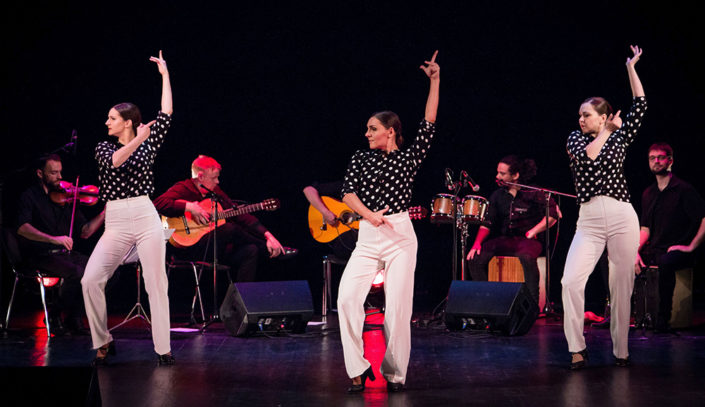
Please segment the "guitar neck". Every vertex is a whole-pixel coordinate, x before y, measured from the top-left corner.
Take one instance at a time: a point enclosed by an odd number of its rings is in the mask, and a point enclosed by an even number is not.
[[[234,208],[220,212],[218,212],[219,219],[226,219],[244,214],[262,210],[265,210],[265,206],[263,202],[259,203],[247,205],[240,207]]]

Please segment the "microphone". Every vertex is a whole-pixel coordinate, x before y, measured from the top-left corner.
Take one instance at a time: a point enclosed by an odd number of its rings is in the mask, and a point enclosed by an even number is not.
[[[198,186],[208,192],[207,193],[206,196],[215,202],[220,202],[220,198],[216,193],[216,192],[208,188],[201,184]]]
[[[77,149],[77,144],[78,138],[76,129],[73,129],[72,131],[70,144],[71,148],[72,155],[76,157]]]
[[[453,180],[452,170],[448,168],[445,169],[446,186],[448,190],[453,190],[455,186]]]
[[[480,186],[475,183],[474,181],[464,169],[461,173],[461,176],[467,184],[472,190],[473,192],[477,192],[480,190]]]

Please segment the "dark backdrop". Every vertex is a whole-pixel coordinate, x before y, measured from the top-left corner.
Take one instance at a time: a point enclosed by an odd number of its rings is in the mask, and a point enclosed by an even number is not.
[[[535,158],[539,168],[536,184],[573,194],[565,147],[566,136],[577,127],[577,111],[582,99],[596,95],[607,97],[616,109],[628,110],[631,95],[624,64],[632,43],[645,48],[638,68],[650,105],[637,141],[629,148],[626,170],[635,207],[639,210],[641,191],[654,180],[647,168],[646,150],[653,141],[667,140],[675,148],[675,172],[705,192],[702,170],[703,48],[705,34],[698,9],[673,3],[653,7],[638,3],[592,2],[567,5],[562,2],[477,2],[416,5],[408,2],[395,5],[356,1],[354,6],[329,2],[313,5],[246,5],[239,2],[216,6],[209,2],[191,2],[185,6],[170,1],[81,5],[66,1],[9,7],[2,15],[2,46],[5,73],[1,78],[0,133],[4,139],[2,158],[4,224],[10,224],[18,188],[30,178],[21,169],[31,158],[67,143],[74,128],[79,134],[78,153],[65,159],[65,177],[71,180],[79,173],[83,184],[98,182],[93,147],[107,136],[103,122],[111,105],[128,100],[140,105],[146,121],[154,117],[159,107],[161,78],[148,58],[162,48],[170,70],[174,96],[174,121],[156,165],[157,194],[189,175],[189,165],[198,153],[213,156],[224,165],[220,184],[233,197],[255,202],[272,196],[281,199],[282,209],[258,216],[284,244],[302,250],[295,261],[266,264],[267,278],[306,278],[318,290],[322,248],[308,236],[306,217],[307,204],[300,190],[310,182],[340,179],[354,150],[367,147],[363,130],[370,113],[387,108],[400,114],[408,139],[422,116],[429,82],[417,67],[438,48],[442,73],[438,136],[416,180],[413,203],[427,205],[435,194],[444,192],[443,168],[466,169],[482,187],[480,195],[490,196],[497,160],[510,152]],[[427,221],[416,222],[420,245],[416,296],[430,305],[444,298],[451,276],[452,233],[448,225],[432,225]],[[559,280],[577,215],[575,201],[562,199],[563,218],[553,263],[552,298],[560,300]],[[592,297],[602,297],[599,284]]]

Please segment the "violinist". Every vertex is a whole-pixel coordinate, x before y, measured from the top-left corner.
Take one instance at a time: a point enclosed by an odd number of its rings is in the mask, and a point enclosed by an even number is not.
[[[20,247],[28,265],[46,271],[50,276],[61,277],[64,281],[59,290],[58,303],[49,308],[49,321],[56,335],[69,334],[87,334],[82,321],[83,312],[82,307],[83,302],[80,281],[84,272],[88,257],[74,250],[74,237],[70,231],[84,239],[88,238],[98,230],[104,221],[104,211],[88,222],[77,207],[74,214],[73,202],[65,199],[63,204],[51,201],[50,194],[60,192],[62,177],[62,164],[60,156],[53,154],[39,158],[34,167],[38,182],[21,194],[18,212],[18,231]],[[64,317],[62,321],[61,315],[63,311]]]

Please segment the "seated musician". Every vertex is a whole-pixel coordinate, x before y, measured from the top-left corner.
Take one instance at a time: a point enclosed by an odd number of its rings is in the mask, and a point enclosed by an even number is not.
[[[216,228],[216,237],[219,263],[231,266],[231,280],[241,282],[256,281],[257,262],[260,254],[266,253],[271,257],[276,257],[284,252],[284,248],[271,232],[266,229],[255,216],[246,213],[231,218],[225,223]],[[199,205],[214,193],[224,209],[236,207],[233,202],[218,185],[222,167],[216,160],[208,156],[200,155],[192,163],[192,178],[178,182],[153,201],[158,213],[170,217],[179,217],[189,213],[197,224],[209,224],[212,214],[209,210],[210,205]],[[185,257],[201,259],[205,256],[212,259],[212,246],[208,246],[210,236],[206,235],[193,245],[180,249]]]
[[[673,160],[673,150],[667,143],[656,143],[649,148],[648,159],[651,172],[655,175],[656,181],[643,192],[639,249],[635,270],[637,274],[641,272],[641,267],[658,266],[659,303],[655,329],[664,332],[670,330],[669,323],[671,317],[673,292],[675,287],[675,272],[680,269],[692,266],[695,260],[695,252],[705,238],[705,201],[691,185],[677,177],[671,171]]]
[[[325,203],[321,197],[326,196],[339,200],[339,197],[342,190],[342,180],[324,183],[314,183],[304,188],[303,192],[306,198],[313,207],[320,213],[325,224],[317,225],[310,225],[311,228],[328,228],[331,233],[338,233],[340,234],[327,244],[335,255],[339,260],[347,261],[355,247],[357,239],[357,230],[341,226],[339,217],[340,213],[336,214]],[[345,204],[340,202],[341,206]]]
[[[50,192],[59,193],[63,191],[59,185],[62,178],[62,164],[60,156],[53,154],[42,157],[38,160],[34,169],[39,182],[21,193],[18,210],[18,242],[27,266],[45,271],[50,276],[60,277],[64,279],[59,291],[58,303],[49,308],[49,322],[53,332],[58,336],[67,333],[78,334],[89,334],[82,324],[83,302],[81,283],[88,257],[74,250],[74,240],[71,234],[73,203],[58,204],[51,200]],[[104,211],[88,222],[77,207],[73,219],[73,227],[74,235],[86,239],[98,230],[104,221]],[[63,322],[60,316],[64,313]]]
[[[493,256],[514,256],[519,258],[523,268],[526,285],[538,305],[539,295],[539,272],[536,260],[543,251],[543,241],[539,234],[546,230],[545,209],[545,197],[542,192],[520,188],[514,185],[504,185],[490,195],[487,223],[479,228],[474,242],[467,256],[470,275],[474,281],[488,281],[488,265]],[[536,175],[536,165],[532,159],[521,159],[514,155],[510,155],[501,159],[498,165],[496,178],[499,183],[505,182],[525,184]],[[553,227],[559,215],[555,202],[551,199],[549,207],[549,225]]]

